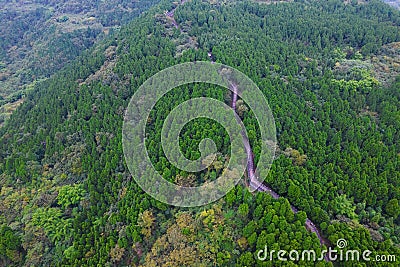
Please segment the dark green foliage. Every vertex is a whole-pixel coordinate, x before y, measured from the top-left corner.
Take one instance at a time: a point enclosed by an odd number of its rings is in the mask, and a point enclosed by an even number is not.
[[[3,262],[11,264],[20,262],[22,259],[22,254],[21,239],[10,227],[2,225],[0,228],[0,262]]]
[[[333,69],[339,58],[360,61],[382,45],[400,40],[398,12],[377,1],[363,5],[351,4],[345,5],[340,1],[298,1],[286,4],[263,5],[247,2],[212,5],[203,1],[191,1],[176,9],[176,19],[185,32],[170,31],[162,13],[173,6],[169,1],[163,1],[146,15],[124,27],[114,36],[89,51],[49,79],[38,84],[0,132],[0,169],[2,186],[12,188],[2,190],[0,202],[16,208],[26,201],[24,208],[15,213],[8,211],[1,220],[21,222],[39,231],[20,226],[17,234],[29,236],[33,231],[41,238],[36,242],[24,242],[29,265],[70,265],[74,266],[151,264],[151,255],[156,251],[155,259],[163,259],[159,255],[175,256],[171,247],[159,251],[151,248],[168,243],[163,237],[170,236],[169,242],[178,248],[183,243],[172,239],[174,233],[204,256],[204,262],[228,266],[256,266],[255,252],[266,244],[275,249],[322,249],[316,236],[305,229],[304,222],[307,216],[320,226],[324,235],[333,244],[340,238],[348,239],[350,249],[368,249],[398,255],[399,222],[398,217],[400,149],[399,79],[388,88],[375,81],[371,73],[355,70],[345,77],[336,75]],[[181,62],[207,59],[207,51],[212,51],[216,61],[238,68],[252,79],[266,96],[275,117],[278,136],[277,157],[265,181],[284,198],[275,201],[266,193],[251,194],[240,184],[217,204],[195,209],[181,209],[170,207],[151,198],[138,187],[128,172],[124,161],[121,140],[121,130],[124,111],[132,94],[147,78],[165,68]],[[173,107],[189,98],[207,96],[229,103],[230,95],[224,89],[195,84],[175,89],[158,103],[148,123],[149,137],[147,144],[149,154],[157,169],[172,181],[178,176],[191,181],[193,177],[174,168],[167,162],[159,143],[163,119]],[[190,159],[198,156],[197,145],[203,137],[215,140],[220,153],[218,160],[223,165],[229,155],[229,143],[221,126],[199,118],[187,125],[181,135],[182,150]],[[257,124],[251,112],[244,111],[242,115],[257,160],[260,148]],[[194,179],[198,184],[215,178],[221,170],[214,167],[197,174]],[[189,39],[187,35],[196,39],[197,49],[188,49],[177,57],[177,43]],[[191,213],[197,232],[179,220],[181,211]],[[112,61],[106,54],[110,47],[115,47],[115,62],[103,74],[97,71]],[[348,46],[359,53],[342,55],[335,48],[345,51]],[[58,195],[51,189],[56,187],[74,189]],[[28,199],[14,200],[13,189]],[[301,211],[295,215],[290,210],[289,201]],[[79,183],[78,192],[74,188],[73,183]],[[32,254],[42,255],[35,259]]]
[[[3,8],[0,14],[0,65],[0,94],[6,97],[7,102],[15,102],[15,94],[21,94],[28,90],[32,82],[47,78],[62,68],[68,62],[74,59],[96,43],[112,34],[121,25],[127,23],[160,1],[157,0],[133,1],[120,0],[114,1],[95,1],[87,0],[81,1],[67,0],[59,2],[41,0],[17,3],[11,0],[5,0],[1,3]]]

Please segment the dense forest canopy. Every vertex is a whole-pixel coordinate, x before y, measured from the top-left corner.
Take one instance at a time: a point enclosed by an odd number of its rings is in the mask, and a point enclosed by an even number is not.
[[[347,240],[349,249],[371,250],[373,254],[400,255],[400,138],[400,80],[399,76],[400,12],[379,1],[298,1],[267,4],[250,1],[212,1],[192,0],[180,5],[176,2],[164,0],[78,57],[48,79],[35,84],[23,103],[0,130],[0,265],[53,266],[69,265],[78,266],[127,266],[347,266],[345,262],[262,262],[257,260],[256,253],[267,245],[272,249],[313,249],[319,252],[327,246],[321,246],[317,236],[306,229],[305,221],[308,217],[318,226],[327,242],[334,245],[341,237]],[[209,60],[209,51],[215,61],[237,68],[251,78],[265,95],[274,114],[278,140],[276,158],[265,182],[283,197],[276,200],[264,192],[249,193],[243,181],[217,202],[199,208],[177,208],[158,202],[143,192],[130,176],[123,156],[121,132],[124,112],[132,95],[144,81],[162,69],[183,62]],[[158,102],[148,122],[147,150],[156,168],[167,179],[178,184],[199,184],[218,178],[230,155],[229,142],[222,126],[205,119],[194,120],[183,129],[180,138],[181,149],[188,158],[198,158],[197,144],[204,138],[213,138],[219,151],[218,158],[205,170],[197,174],[183,172],[168,163],[160,144],[161,128],[166,115],[175,106],[190,98],[202,96],[211,97],[229,104],[231,96],[227,89],[201,84],[190,84],[175,89]],[[237,111],[245,125],[257,162],[260,148],[259,131],[255,117],[243,101],[239,99]],[[164,14],[176,7],[173,20]],[[300,211],[294,215],[289,204],[295,205]],[[365,262],[351,262],[356,266],[370,266]]]
[[[21,104],[27,91],[32,90],[36,83],[47,78],[60,69],[68,62],[74,59],[84,51],[103,39],[140,14],[151,6],[159,2],[158,0],[131,1],[119,0],[107,1],[75,1],[71,0],[55,1],[42,0],[30,1],[21,1],[4,0],[1,2],[0,15],[0,127],[3,122],[17,106]]]

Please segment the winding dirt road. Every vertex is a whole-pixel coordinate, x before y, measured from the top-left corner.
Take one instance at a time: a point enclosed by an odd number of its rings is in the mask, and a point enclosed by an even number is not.
[[[259,182],[256,176],[255,171],[254,162],[254,158],[250,143],[248,138],[246,134],[242,133],[243,141],[245,148],[247,156],[247,176],[250,181],[249,186],[259,191],[269,193],[274,199],[278,199],[280,197],[279,194],[272,190],[271,188],[264,184]],[[308,230],[316,234],[320,242],[320,245],[324,245],[329,246],[329,242],[323,238],[319,230],[311,220],[308,217],[305,222],[305,225]],[[234,110],[238,120],[240,120],[239,116],[236,113],[237,92],[238,92],[237,85],[231,82],[230,86],[232,90],[232,101],[231,106],[233,110]],[[295,213],[299,212],[297,208],[291,204],[290,206],[293,212]],[[211,52],[208,53],[210,59],[212,60],[213,57]],[[325,254],[325,260],[329,261],[328,257]]]
[[[249,186],[261,192],[265,192],[270,194],[274,199],[280,198],[279,194],[272,190],[271,188],[264,184],[259,182],[256,176],[255,171],[254,162],[254,158],[251,146],[248,137],[242,132],[244,146],[246,151],[247,157],[247,175],[250,181]],[[308,230],[316,234],[319,240],[321,245],[329,246],[329,241],[323,238],[319,230],[311,220],[308,217],[305,222],[305,225]],[[240,119],[236,112],[236,104],[238,97],[238,89],[236,84],[232,83],[230,84],[232,91],[232,101],[231,106],[234,111],[239,121]],[[180,28],[174,17],[175,9],[180,5],[184,4],[188,0],[182,0],[175,8],[168,12],[166,12],[166,16],[170,18],[176,28]],[[209,50],[208,55],[211,63],[215,63],[213,54]],[[298,214],[298,209],[294,206],[290,205],[293,212]],[[329,261],[328,257],[325,254],[325,260]]]
[[[269,187],[264,184],[259,182],[255,174],[254,159],[252,150],[248,139],[246,135],[242,134],[245,148],[247,156],[247,174],[250,181],[250,186],[259,191],[266,192],[270,194],[274,199],[278,199],[280,197],[279,194],[274,191]],[[328,245],[325,239],[321,235],[319,230],[311,220],[307,218],[305,224],[307,228],[312,232],[316,234],[319,240],[321,245]],[[232,94],[232,102],[231,106],[236,112],[237,92],[237,87],[235,84],[231,84]],[[298,209],[295,206],[291,205],[291,208],[294,213],[298,213]]]
[[[169,19],[170,17],[170,19],[177,30],[179,27],[179,25],[176,21],[174,17],[175,10],[176,10],[179,5],[183,5],[187,0],[181,0],[177,6],[171,10],[170,11],[166,11],[165,14]]]

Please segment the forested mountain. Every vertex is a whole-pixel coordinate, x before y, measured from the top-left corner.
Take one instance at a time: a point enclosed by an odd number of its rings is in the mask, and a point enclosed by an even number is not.
[[[396,0],[384,0],[384,2],[385,2],[399,9],[400,9],[400,1]]]
[[[23,101],[18,101],[24,95],[26,90],[32,89],[34,82],[47,78],[61,68],[67,62],[73,59],[95,43],[110,34],[121,25],[125,24],[159,1],[157,0],[131,1],[122,0],[104,1],[94,0],[77,1],[69,0],[58,1],[38,0],[29,1],[1,0],[0,5],[0,119],[0,125],[13,109]]]
[[[399,243],[400,229],[400,80],[399,75],[400,12],[380,1],[297,1],[268,4],[251,1],[193,0],[183,3],[163,0],[144,14],[81,55],[50,78],[35,84],[22,104],[0,130],[0,266],[313,266],[397,266],[400,255]],[[264,182],[282,196],[277,200],[265,192],[250,193],[242,181],[223,198],[214,203],[199,208],[176,208],[157,201],[142,191],[132,178],[127,168],[122,152],[122,126],[124,112],[132,95],[144,81],[162,69],[182,62],[209,61],[209,52],[215,61],[240,69],[257,84],[267,99],[275,118],[278,144],[276,158]],[[155,166],[165,179],[178,184],[198,184],[213,180],[220,175],[230,155],[226,133],[220,124],[204,119],[196,119],[186,125],[180,137],[180,147],[187,158],[198,159],[198,143],[206,137],[215,140],[219,153],[216,161],[205,170],[195,174],[181,171],[168,162],[160,144],[162,124],[168,112],[187,99],[202,96],[212,97],[229,104],[231,96],[227,89],[198,83],[175,88],[157,103],[148,122],[147,150]],[[319,252],[330,244],[334,247],[338,239],[347,239],[347,249],[372,251],[371,255],[397,255],[397,263],[354,262],[257,261],[257,251],[267,246],[275,250],[314,250]],[[257,162],[260,149],[259,131],[256,120],[243,101],[239,100],[237,110],[245,125]],[[309,217],[321,231],[326,243],[321,246],[318,237],[304,226]],[[290,202],[301,211],[295,214],[290,207]],[[164,12],[176,8],[172,18]]]

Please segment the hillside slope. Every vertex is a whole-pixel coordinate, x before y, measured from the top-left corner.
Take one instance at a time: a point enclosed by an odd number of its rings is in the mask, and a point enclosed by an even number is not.
[[[175,8],[178,3],[163,0],[140,18],[125,26],[111,38],[100,43],[50,78],[39,83],[0,131],[0,265],[51,266],[71,265],[76,266],[291,266],[343,266],[344,262],[262,262],[256,259],[257,251],[267,246],[272,249],[314,249],[319,254],[323,248],[315,234],[306,230],[305,223],[307,216],[313,220],[326,240],[334,246],[340,238],[347,239],[349,249],[371,250],[374,254],[399,255],[400,143],[400,81],[396,76],[396,62],[387,63],[384,59],[386,51],[398,52],[400,13],[377,0],[364,4],[345,4],[341,1],[302,1],[266,5],[247,1],[209,1],[191,0],[177,7],[172,18],[165,13]],[[142,191],[129,174],[123,155],[121,139],[123,115],[131,96],[145,80],[162,69],[183,62],[209,60],[209,55],[216,61],[236,68],[250,77],[264,93],[274,114],[277,131],[277,158],[264,182],[282,196],[276,200],[265,192],[249,193],[243,181],[216,203],[197,208],[177,208],[158,202]],[[182,172],[167,161],[160,143],[162,125],[169,111],[187,99],[202,96],[212,97],[230,105],[231,95],[224,88],[203,84],[193,84],[176,88],[157,103],[148,121],[147,149],[155,166],[165,179],[182,185],[195,185],[211,181],[220,175],[230,156],[229,139],[221,125],[206,119],[193,120],[185,126],[180,137],[181,150],[190,160],[199,158],[198,144],[206,137],[215,140],[219,153],[211,166],[197,174]],[[257,162],[260,149],[259,130],[254,116],[243,101],[237,100],[236,107],[247,129],[250,142]],[[301,211],[295,214],[291,211],[290,202]]]
[[[19,104],[18,100],[24,95],[26,90],[32,89],[34,82],[47,78],[97,42],[116,30],[122,25],[127,23],[158,2],[158,0],[134,1],[75,1],[71,0],[57,1],[36,0],[32,1],[21,1],[1,0],[0,18],[0,124],[9,111],[4,104],[9,103]]]

